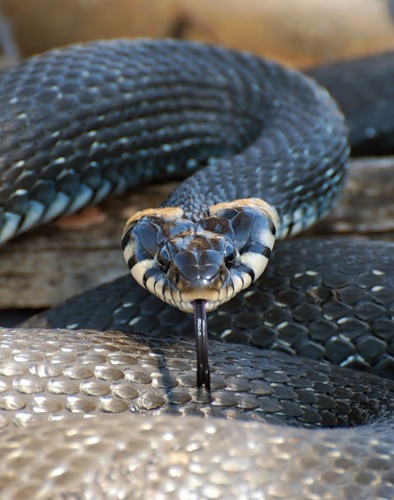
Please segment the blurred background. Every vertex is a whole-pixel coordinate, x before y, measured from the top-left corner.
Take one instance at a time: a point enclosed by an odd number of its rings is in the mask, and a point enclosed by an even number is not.
[[[241,49],[279,61],[289,66],[300,68],[346,58],[394,49],[394,0],[144,0],[0,0],[0,63],[7,65],[52,48],[90,40],[123,37],[142,37],[190,39]],[[10,326],[32,313],[127,272],[119,246],[124,221],[138,208],[157,206],[173,188],[173,185],[155,186],[86,210],[81,214],[48,225],[10,242],[0,249],[0,326]],[[357,234],[366,237],[394,239],[394,210],[393,193],[394,161],[384,159],[365,163],[353,163],[350,177],[340,206],[326,221],[317,226],[313,234],[326,235],[333,233]]]
[[[218,0],[0,0],[0,7],[2,15],[1,34],[3,49],[9,58],[24,57],[56,47],[78,42],[102,38],[127,37],[173,37],[183,39],[191,39],[243,49],[281,61],[289,65],[298,67],[346,57],[390,49],[394,47],[394,1],[384,0]]]

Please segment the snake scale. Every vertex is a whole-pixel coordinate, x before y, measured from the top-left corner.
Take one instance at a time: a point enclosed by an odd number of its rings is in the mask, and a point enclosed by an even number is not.
[[[392,498],[394,494],[393,382],[394,246],[390,243],[371,243],[343,239],[299,240],[278,243],[266,272],[251,287],[209,315],[210,334],[231,343],[209,342],[212,374],[211,395],[196,388],[194,346],[187,337],[192,329],[190,316],[171,308],[139,286],[128,276],[72,299],[27,323],[36,330],[1,329],[0,372],[0,417],[2,448],[0,489],[7,498],[350,498]],[[205,167],[183,182],[167,202],[199,215],[210,205],[235,198],[263,197],[279,211],[279,236],[297,233],[328,211],[338,196],[346,167],[347,145],[345,123],[328,93],[303,76],[247,54],[184,42],[158,41],[111,41],[75,46],[44,54],[0,74],[1,138],[0,236],[4,241],[33,226],[150,180],[190,175],[197,167]],[[392,136],[386,107],[393,101],[389,84],[379,94],[376,117],[368,97],[374,75],[382,81],[394,73],[390,55],[318,70],[313,74],[330,88],[346,113],[354,152],[390,152]],[[341,91],[355,89],[360,81],[367,95],[353,91],[356,105]]]

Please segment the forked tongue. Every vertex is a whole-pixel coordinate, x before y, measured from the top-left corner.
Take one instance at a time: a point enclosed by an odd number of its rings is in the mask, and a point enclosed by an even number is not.
[[[205,309],[206,302],[203,300],[195,300],[193,303],[194,317],[194,321],[196,340],[197,362],[197,386],[200,387],[205,386],[208,391],[210,391],[210,373],[208,355],[208,335],[207,324],[206,307]]]

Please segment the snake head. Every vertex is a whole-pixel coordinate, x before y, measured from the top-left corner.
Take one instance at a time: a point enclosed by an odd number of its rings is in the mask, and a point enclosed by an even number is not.
[[[139,284],[167,303],[185,312],[193,313],[193,302],[204,301],[208,312],[215,309],[255,281],[263,272],[267,264],[274,244],[278,218],[276,211],[263,200],[252,198],[238,200],[228,203],[221,203],[210,207],[201,219],[197,221],[192,220],[178,206],[144,210],[133,215],[126,223],[122,242],[125,259],[133,276]]]

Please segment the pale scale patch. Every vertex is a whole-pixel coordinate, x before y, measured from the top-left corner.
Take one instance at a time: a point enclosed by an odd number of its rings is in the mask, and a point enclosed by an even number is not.
[[[243,288],[245,288],[249,287],[252,283],[252,278],[248,273],[244,272],[242,272],[242,278],[244,282],[244,284]]]
[[[5,215],[5,221],[2,228],[0,232],[0,242],[4,242],[8,240],[17,233],[17,232],[21,218],[19,214],[8,212]]]
[[[238,199],[231,202],[225,202],[214,205],[209,208],[209,215],[215,215],[219,210],[247,206],[258,210],[272,222],[276,229],[278,229],[279,223],[279,217],[277,212],[275,208],[271,205],[265,201],[259,198],[246,198],[242,199]]]
[[[129,240],[123,251],[124,257],[127,263],[128,263],[131,258],[135,253],[135,245],[136,247],[134,240]]]
[[[269,231],[265,231],[264,239],[263,243],[271,250],[273,249],[275,242],[275,235],[274,235]]]
[[[282,216],[281,220],[280,229],[278,233],[277,234],[278,239],[282,239],[286,237],[288,234],[290,223],[291,225],[292,220],[289,214],[286,214]]]
[[[131,274],[134,278],[141,286],[145,288],[145,286],[143,281],[144,277],[146,271],[151,268],[151,259],[145,259],[141,261],[136,263],[130,270]],[[129,259],[131,255],[127,258]]]
[[[241,262],[249,267],[254,271],[255,275],[255,280],[257,280],[262,274],[266,268],[269,261],[267,257],[258,254],[254,252],[245,252],[241,257]]]
[[[70,201],[70,197],[63,192],[58,192],[47,209],[45,214],[43,218],[43,222],[46,222],[52,220],[57,217],[61,214],[65,212],[67,208]]]
[[[233,296],[240,292],[243,288],[244,286],[244,282],[239,275],[235,275],[232,280],[234,289]]]
[[[210,290],[204,289],[196,288],[186,292],[182,292],[181,296],[183,301],[188,302],[192,302],[196,300],[206,300],[209,302],[215,302],[219,300],[220,292],[217,290]]]
[[[110,182],[106,180],[102,180],[102,184],[96,193],[94,197],[94,202],[98,202],[103,200],[112,190],[113,186]]]
[[[157,280],[155,276],[151,276],[146,280],[146,284],[145,285],[147,289],[148,290],[159,298],[164,301],[166,301],[164,296],[163,289],[163,281],[161,280]],[[151,268],[151,266],[148,267]]]
[[[81,185],[80,189],[76,197],[70,205],[67,210],[67,213],[71,213],[75,212],[79,210],[90,202],[92,198],[93,192],[91,188],[89,188],[85,185]]]
[[[182,209],[178,207],[167,207],[163,208],[150,208],[143,210],[138,211],[129,218],[126,223],[124,232],[126,232],[131,224],[139,220],[144,216],[151,217],[162,217],[171,220],[182,217],[184,213]]]
[[[45,206],[41,203],[33,200],[34,201],[29,201],[29,207],[25,214],[24,220],[22,224],[19,229],[20,233],[32,227],[42,220],[42,216],[45,210]]]
[[[300,220],[299,222],[297,222],[293,225],[289,234],[290,235],[295,235],[299,233],[304,229],[304,225],[303,224]]]

